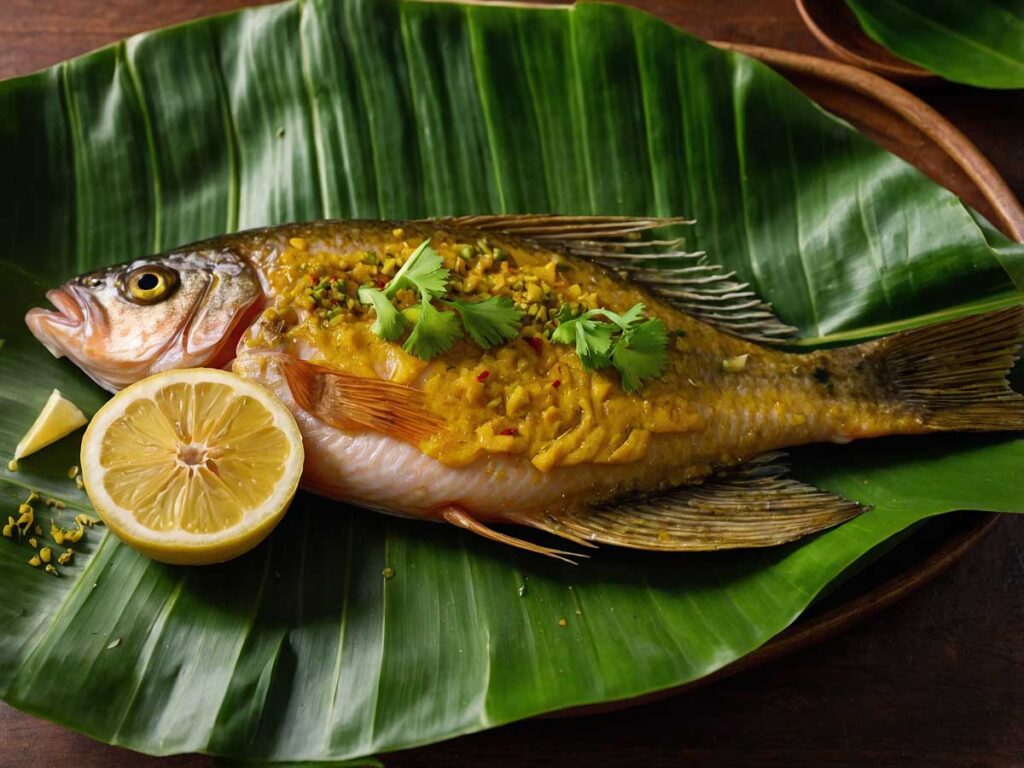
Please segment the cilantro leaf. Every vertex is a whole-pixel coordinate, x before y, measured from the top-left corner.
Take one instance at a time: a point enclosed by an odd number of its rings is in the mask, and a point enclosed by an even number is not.
[[[617,323],[625,330],[631,326],[643,321],[643,315],[645,308],[644,304],[641,302],[634,305],[622,315],[617,315]]]
[[[664,371],[668,363],[667,346],[668,338],[665,326],[660,319],[650,319],[631,326],[615,343],[610,355],[611,364],[620,372],[622,387],[627,392],[636,392],[644,380],[659,377]]]
[[[431,247],[429,239],[423,242],[410,256],[386,286],[384,292],[388,299],[394,298],[397,291],[403,288],[416,288],[422,297],[437,298],[443,295],[447,289],[449,271],[443,267],[443,261],[439,254]]]
[[[622,314],[603,309],[592,309],[576,317],[567,305],[563,305],[556,316],[558,324],[551,337],[553,342],[573,345],[585,368],[591,370],[612,365],[619,371],[623,389],[631,393],[637,391],[644,380],[661,376],[668,363],[667,345],[668,337],[664,324],[658,319],[643,320],[644,304],[638,303]],[[611,322],[603,322],[593,319],[600,315]]]
[[[554,343],[575,344],[577,354],[587,369],[597,369],[609,365],[608,353],[616,326],[592,319],[597,311],[593,310],[576,317],[573,316],[568,306],[564,304],[556,317],[558,325],[550,337]]]
[[[419,310],[419,315],[408,338],[402,346],[405,351],[424,360],[430,360],[447,351],[462,334],[458,316],[453,312],[442,312],[433,307],[428,296],[423,294]]]
[[[517,336],[522,320],[522,313],[508,297],[492,297],[476,302],[466,302],[455,300],[447,303],[457,310],[465,329],[476,344],[485,349],[498,345]]]
[[[404,331],[406,326],[406,320],[389,300],[383,291],[369,286],[363,286],[358,289],[358,297],[361,303],[373,305],[376,313],[376,320],[371,329],[377,336],[387,341],[396,341]]]

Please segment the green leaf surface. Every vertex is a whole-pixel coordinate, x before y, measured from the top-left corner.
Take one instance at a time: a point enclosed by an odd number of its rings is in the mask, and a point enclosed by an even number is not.
[[[602,4],[532,9],[383,0],[309,0],[249,10],[142,35],[35,75],[0,83],[0,163],[8,180],[0,193],[0,454],[8,456],[54,386],[91,414],[106,396],[65,360],[55,360],[26,332],[21,316],[57,282],[82,270],[238,228],[329,216],[392,217],[517,211],[694,216],[686,246],[707,251],[756,287],[812,345],[862,337],[1020,300],[1024,256],[947,192],[815,106],[778,75],[748,58],[714,49],[642,13]],[[204,751],[247,762],[329,762],[430,742],[569,706],[626,698],[700,678],[760,646],[791,623],[828,584],[889,537],[932,515],[961,508],[1009,512],[1024,509],[1019,473],[1024,441],[1008,436],[954,436],[884,440],[796,452],[798,476],[872,505],[874,510],[832,531],[787,548],[726,554],[656,555],[603,549],[576,568],[488,543],[441,525],[395,519],[300,494],[282,524],[261,547],[226,565],[187,569],[153,563],[94,528],[58,579],[27,566],[28,547],[0,539],[0,695],[11,704],[111,742],[153,753]],[[89,504],[65,473],[77,460],[77,434],[22,462],[16,474],[0,462],[0,505],[12,510],[32,487],[67,502],[66,515]]]
[[[1024,89],[1024,2],[1018,0],[846,0],[866,33],[874,40],[900,57],[952,81],[992,89]]]
[[[515,307],[511,299],[505,296],[497,297],[492,296],[480,301],[471,302],[455,300],[447,303],[457,310],[466,331],[478,346],[487,349],[516,337],[522,321],[522,312]]]

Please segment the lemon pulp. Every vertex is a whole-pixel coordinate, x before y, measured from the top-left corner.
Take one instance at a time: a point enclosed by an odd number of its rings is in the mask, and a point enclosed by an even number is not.
[[[302,466],[302,440],[294,420],[284,404],[264,388],[226,372],[209,368],[164,372],[137,383],[120,392],[97,413],[85,435],[82,451],[83,480],[91,500],[111,530],[128,544],[161,561],[195,564],[223,561],[250,549],[267,535],[286,510],[298,484]]]

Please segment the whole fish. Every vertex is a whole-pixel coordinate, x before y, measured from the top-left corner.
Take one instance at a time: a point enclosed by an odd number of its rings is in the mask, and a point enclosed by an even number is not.
[[[791,333],[732,273],[680,249],[681,239],[655,239],[655,229],[682,224],[681,220],[614,217],[480,216],[407,222],[327,221],[267,228],[218,238],[78,276],[47,295],[57,311],[32,309],[25,318],[30,330],[56,356],[65,356],[112,392],[159,370],[223,365],[270,388],[293,410],[305,441],[304,487],[316,493],[384,512],[452,523],[489,538],[561,558],[567,553],[493,529],[500,522],[531,526],[584,546],[605,543],[642,549],[675,551],[774,545],[835,525],[863,511],[862,506],[788,477],[778,450],[802,444],[941,430],[1024,430],[1024,397],[1010,389],[1006,378],[1024,336],[1024,307],[958,320],[845,348],[796,354],[773,348]],[[612,316],[658,321],[646,348],[661,360],[630,380],[626,372],[641,344],[588,366],[584,342],[565,343],[563,324],[595,309],[590,339],[610,339]],[[415,353],[430,337],[431,323],[452,330],[460,314],[496,297],[517,314],[501,338],[451,334],[429,354]],[[421,296],[396,276],[428,243],[444,265],[432,274],[440,288]],[[368,301],[397,279],[392,308]],[[388,314],[406,339],[381,331]]]

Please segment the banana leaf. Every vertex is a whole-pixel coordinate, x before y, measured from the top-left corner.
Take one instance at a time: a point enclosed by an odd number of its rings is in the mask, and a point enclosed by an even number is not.
[[[1024,3],[1020,0],[975,0],[971,2],[960,0],[846,0],[866,34],[898,56],[952,81],[992,89],[1024,89]]]
[[[142,35],[28,77],[0,82],[0,327],[0,455],[7,456],[54,385],[91,414],[106,397],[66,361],[53,360],[26,332],[21,315],[58,281],[82,270],[239,228],[321,217],[405,217],[495,211],[685,214],[697,218],[688,240],[748,278],[813,345],[857,338],[1023,300],[1024,252],[923,175],[818,108],[781,77],[751,59],[716,49],[645,14],[611,5],[533,8],[375,0],[306,0],[234,13]],[[1024,440],[1006,435],[890,439],[795,453],[798,476],[872,505],[874,511],[797,545],[761,551],[695,555],[657,555],[605,550],[574,568],[501,547],[441,526],[389,518],[300,494],[275,534],[256,550],[226,565],[187,569],[154,563],[93,528],[58,578],[28,566],[28,546],[0,538],[0,695],[6,702],[108,742],[155,754],[200,751],[244,761],[291,763],[350,759],[435,741],[561,708],[632,697],[700,678],[757,648],[790,624],[830,582],[895,534],[933,515],[959,509],[1011,512],[1024,509],[1019,473]],[[65,472],[77,460],[77,436],[0,472],[0,503],[12,512],[31,488],[65,502],[65,510],[39,507],[44,524],[90,507]]]

